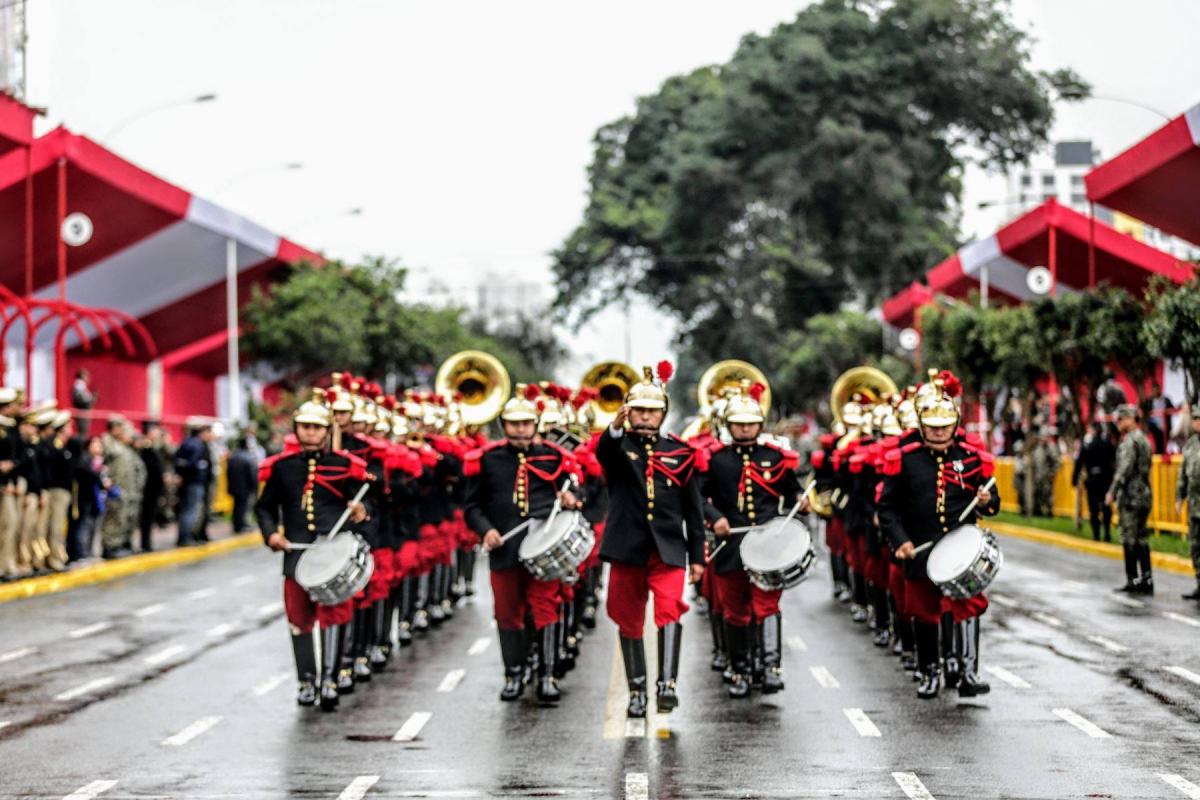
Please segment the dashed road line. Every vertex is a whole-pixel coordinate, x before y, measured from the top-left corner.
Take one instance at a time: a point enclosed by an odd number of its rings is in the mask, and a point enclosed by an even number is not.
[[[212,596],[216,593],[216,589],[212,587],[207,587],[190,592],[186,597],[190,600],[200,600]]]
[[[163,611],[167,606],[167,604],[162,602],[149,605],[135,611],[134,615],[139,618],[143,618],[155,615]]]
[[[481,637],[473,642],[467,652],[470,656],[478,655],[487,650],[491,642],[491,637]]]
[[[1006,595],[998,593],[990,593],[989,599],[1003,606],[1010,608],[1015,608],[1019,607],[1018,601]]]
[[[625,738],[645,738],[647,733],[647,726],[645,718],[626,718],[625,723]]]
[[[268,677],[255,686],[252,691],[255,696],[263,696],[277,688],[285,682],[289,676],[289,672],[282,672]]]
[[[256,576],[252,574],[244,574],[230,581],[230,585],[236,587],[244,586],[254,582],[256,580]]]
[[[71,794],[64,797],[63,800],[90,800],[114,787],[118,782],[114,780],[96,780],[82,787]]]
[[[1085,637],[1091,642],[1098,645],[1111,652],[1116,653],[1125,653],[1129,651],[1128,647],[1105,637],[1096,635],[1092,635]]]
[[[1084,582],[1073,580],[1063,580],[1062,585],[1075,591],[1091,591],[1092,587]]]
[[[0,654],[0,663],[7,663],[33,654],[38,651],[36,647],[23,647]]]
[[[453,691],[459,684],[465,675],[465,670],[461,669],[457,669],[448,672],[437,688],[437,692],[446,693]]]
[[[160,651],[145,658],[144,663],[150,666],[156,666],[186,651],[186,646],[179,644],[168,647]]]
[[[1062,620],[1052,615],[1038,611],[1034,611],[1029,615],[1033,618],[1038,621],[1055,628],[1062,628],[1066,625]]]
[[[649,794],[648,774],[631,772],[626,774],[625,779],[624,796],[625,800],[648,800]]]
[[[110,676],[89,681],[55,695],[54,699],[58,701],[64,701],[71,700],[109,686],[115,682],[115,678]]]
[[[811,666],[810,671],[813,676],[821,687],[829,689],[833,688],[837,688],[841,685],[825,666]]]
[[[794,652],[803,652],[808,650],[807,645],[801,637],[797,636],[789,636],[786,641],[788,648]]]
[[[1195,684],[1200,685],[1200,675],[1192,671],[1180,666],[1167,666],[1162,669]]]
[[[360,776],[355,778],[338,796],[338,800],[361,800],[366,794],[379,780],[381,776],[375,775],[373,776]]]
[[[1112,738],[1110,734],[1077,713],[1067,708],[1057,708],[1051,710],[1054,714],[1089,736],[1093,738]]]
[[[161,744],[165,746],[181,747],[209,730],[219,723],[223,719],[219,715],[203,717],[189,725],[177,733],[163,740]]]
[[[860,708],[847,708],[842,711],[848,719],[862,737],[881,737],[881,732]]]
[[[233,631],[234,629],[234,625],[230,623],[221,623],[206,631],[206,636],[219,637],[224,636]]]
[[[935,800],[934,796],[927,789],[915,773],[897,772],[893,772],[892,777],[910,800]]]
[[[1159,778],[1164,782],[1176,789],[1186,797],[1195,800],[1200,800],[1200,787],[1177,774],[1160,774]]]
[[[67,637],[73,639],[77,639],[89,636],[93,634],[101,632],[112,627],[112,622],[102,621],[67,632]]]
[[[267,617],[278,613],[283,610],[283,604],[279,601],[275,601],[273,602],[264,604],[258,607],[255,611],[256,614],[261,617]]]
[[[415,740],[432,716],[432,712],[416,712],[406,721],[393,737],[393,741],[400,742],[410,742]]]
[[[12,724],[12,720],[0,720],[0,730]]]
[[[1176,613],[1176,612],[1167,611],[1163,612],[1163,616],[1174,621],[1182,623],[1194,627],[1200,627],[1200,619],[1195,618]]]
[[[1118,594],[1110,595],[1111,599],[1127,607],[1140,609],[1146,607],[1147,605],[1144,601]]]
[[[989,673],[998,678],[1007,684],[1015,688],[1027,689],[1032,688],[1031,684],[1005,668],[997,666],[989,666],[984,669]]]

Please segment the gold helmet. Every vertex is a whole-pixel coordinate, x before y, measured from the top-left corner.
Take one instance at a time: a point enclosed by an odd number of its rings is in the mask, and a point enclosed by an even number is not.
[[[956,400],[960,387],[958,380],[949,372],[937,373],[931,369],[931,376],[937,374],[927,384],[930,388],[923,393],[919,392],[916,406],[920,424],[925,427],[947,427],[957,425],[959,421],[959,412]]]
[[[326,394],[324,390],[319,388],[313,388],[311,399],[300,405],[293,414],[293,424],[313,424],[328,428],[332,423],[330,412],[326,402]]]
[[[758,382],[749,387],[749,381],[743,381],[743,387],[729,398],[725,404],[723,417],[726,424],[734,423],[745,424],[763,423],[766,419],[761,403],[761,399],[766,386]]]
[[[500,420],[509,422],[532,421],[537,422],[540,416],[537,401],[540,391],[536,385],[517,384],[515,393],[503,406],[500,415]]]
[[[657,366],[657,381],[655,371],[648,366],[643,367],[643,378],[631,387],[625,397],[625,404],[631,408],[669,410],[669,397],[665,387],[673,373],[673,366],[667,361],[661,361]]]
[[[539,421],[538,428],[539,432],[544,433],[556,427],[565,427],[567,420],[566,409],[559,395],[560,391],[556,384],[543,381],[539,386],[542,395],[535,401],[539,411]]]
[[[862,425],[865,418],[865,410],[862,404],[857,397],[845,403],[841,411],[841,421],[848,427],[853,427]]]

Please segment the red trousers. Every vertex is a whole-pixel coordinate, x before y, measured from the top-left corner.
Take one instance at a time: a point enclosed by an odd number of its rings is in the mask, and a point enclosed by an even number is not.
[[[654,594],[654,621],[657,628],[678,621],[689,608],[682,598],[686,581],[685,570],[665,564],[656,552],[652,552],[646,565],[635,565],[612,562],[611,566],[606,609],[609,616],[617,625],[621,636],[632,639],[643,639],[646,606],[650,592]]]
[[[350,622],[353,618],[354,608],[354,600],[350,600],[335,606],[320,605],[314,602],[304,588],[292,578],[284,577],[284,602],[285,614],[289,624],[297,634],[310,633],[317,623],[323,628]]]
[[[904,575],[903,567],[896,563],[889,563],[888,582],[889,590],[894,600],[897,616],[903,620],[911,619],[912,615],[907,602],[907,580]]]
[[[367,586],[355,597],[356,608],[364,608],[388,596],[393,580],[393,551],[389,548],[382,548],[371,551],[374,564],[372,574]]]
[[[526,611],[532,612],[535,627],[539,630],[557,621],[560,598],[560,581],[542,581],[534,578],[522,565],[510,568],[490,571],[490,579],[494,601],[494,614],[499,630],[524,630]]]
[[[956,623],[982,615],[988,607],[988,602],[985,596],[981,594],[964,600],[952,599],[943,595],[937,585],[927,578],[906,580],[905,593],[905,603],[912,616],[919,621],[929,623],[938,623],[943,613],[947,612],[952,614]]]
[[[884,549],[873,552],[866,549],[864,540],[864,567],[863,571],[868,581],[877,586],[886,588],[889,584],[889,560]]]
[[[825,532],[825,539],[826,545],[831,554],[840,556],[845,554],[845,538],[844,525],[842,519],[836,516],[832,516],[826,521]]]
[[[431,524],[422,524],[419,529],[419,539],[420,573],[428,572],[435,564],[440,563],[441,551],[441,544],[438,526]]]
[[[742,570],[737,570],[730,573],[715,575],[716,586],[725,619],[731,625],[742,627],[778,614],[782,591],[765,591],[751,583],[747,574]]]

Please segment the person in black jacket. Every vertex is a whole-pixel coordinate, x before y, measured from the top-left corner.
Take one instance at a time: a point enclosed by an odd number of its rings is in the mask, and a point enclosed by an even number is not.
[[[179,488],[181,508],[178,523],[178,546],[190,546],[201,531],[208,489],[213,474],[209,444],[213,437],[212,425],[205,421],[195,421],[190,426],[190,434],[178,448],[175,458],[175,470],[180,482]]]
[[[782,591],[766,591],[751,583],[741,561],[740,546],[746,534],[731,534],[731,529],[760,525],[790,510],[799,499],[803,510],[807,510],[807,501],[799,498],[800,488],[796,471],[799,461],[798,454],[759,440],[765,417],[756,395],[740,394],[729,399],[724,418],[733,443],[714,452],[702,488],[708,503],[706,513],[715,536],[723,542],[709,566],[715,571],[732,665],[733,681],[728,688],[729,697],[739,698],[749,696],[751,677],[751,626],[756,625],[764,664],[763,693],[774,693],[784,689],[781,667],[782,625],[779,606]]]
[[[233,501],[232,522],[234,533],[241,533],[249,530],[251,526],[248,519],[257,486],[257,464],[253,454],[249,448],[248,433],[243,433],[238,439],[227,463],[227,480],[228,490]]]
[[[1093,422],[1091,431],[1082,444],[1072,473],[1072,485],[1077,487],[1082,476],[1087,497],[1089,517],[1094,540],[1099,541],[1103,530],[1103,541],[1111,541],[1112,507],[1105,502],[1105,495],[1114,477],[1116,449],[1101,422]]]
[[[333,710],[338,704],[337,668],[340,662],[341,627],[352,622],[354,606],[353,598],[335,606],[318,605],[295,579],[296,568],[304,551],[291,548],[292,544],[316,542],[318,536],[331,530],[366,477],[366,464],[352,455],[328,449],[330,419],[327,407],[315,400],[302,404],[292,417],[300,451],[281,455],[263,463],[265,479],[256,507],[256,515],[266,546],[283,554],[284,606],[289,625],[299,685],[297,702],[308,707],[318,702],[317,672],[312,631],[319,624],[322,638],[322,663],[319,698],[322,709]],[[358,523],[366,519],[366,509],[360,502],[353,507],[351,519]]]
[[[142,552],[149,552],[153,549],[152,534],[158,517],[160,504],[165,491],[165,468],[160,453],[161,428],[156,422],[147,422],[144,427],[143,435],[137,441],[135,447],[145,467],[146,479],[141,498],[141,506],[139,512],[139,527]]]
[[[673,371],[669,362],[660,362],[657,383],[649,366],[644,369],[644,380],[631,387],[610,428],[601,435],[595,450],[609,490],[609,509],[600,557],[611,564],[606,610],[618,627],[630,697],[627,716],[645,717],[647,684],[643,640],[647,595],[654,593],[654,619],[658,632],[657,710],[662,714],[678,706],[676,686],[681,636],[680,618],[689,609],[683,599],[685,580],[698,583],[704,572],[704,513],[699,474],[706,466],[707,451],[694,449],[678,437],[659,435],[670,402],[664,385]]]
[[[463,471],[467,479],[464,511],[467,524],[481,539],[488,553],[495,614],[506,678],[500,700],[515,701],[523,691],[522,679],[527,647],[524,630],[526,612],[531,613],[540,646],[538,700],[554,704],[561,698],[554,671],[557,661],[560,582],[536,579],[519,561],[519,550],[527,531],[521,530],[506,541],[503,534],[517,529],[532,520],[548,518],[557,498],[568,509],[581,506],[574,494],[561,488],[577,468],[569,453],[554,445],[535,440],[539,409],[526,394],[527,387],[518,385],[516,395],[505,404],[500,416],[505,439],[467,453]]]

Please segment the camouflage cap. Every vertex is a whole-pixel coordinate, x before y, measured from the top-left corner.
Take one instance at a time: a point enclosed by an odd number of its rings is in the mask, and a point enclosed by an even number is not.
[[[1136,419],[1138,416],[1138,409],[1136,405],[1128,403],[1119,406],[1116,412],[1116,418],[1125,418]]]

